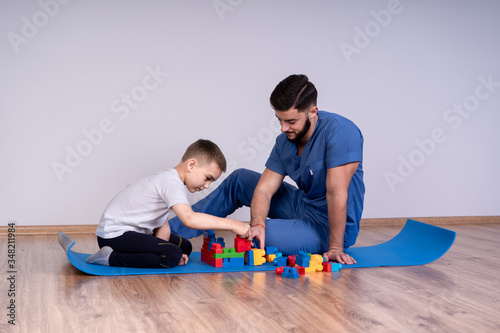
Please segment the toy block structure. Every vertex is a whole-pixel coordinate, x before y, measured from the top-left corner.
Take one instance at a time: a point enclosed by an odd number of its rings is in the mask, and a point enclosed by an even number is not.
[[[295,255],[285,256],[275,247],[265,247],[265,250],[252,248],[252,243],[238,236],[234,240],[234,248],[226,248],[223,237],[216,238],[214,231],[205,231],[203,234],[204,238],[201,250],[201,261],[215,267],[234,267],[247,265],[252,266],[257,266],[262,265],[267,262],[273,262],[274,266],[278,266],[275,270],[277,274],[285,278],[295,279],[307,272],[323,271],[327,272],[338,271],[343,267],[338,263],[324,262],[324,258],[318,254],[312,254],[301,251]]]

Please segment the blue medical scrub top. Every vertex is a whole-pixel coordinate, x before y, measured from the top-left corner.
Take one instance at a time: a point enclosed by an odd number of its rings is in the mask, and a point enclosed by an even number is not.
[[[266,167],[275,172],[285,176],[288,175],[297,185],[304,195],[303,200],[305,204],[314,207],[322,216],[318,220],[324,220],[324,214],[328,213],[326,198],[326,170],[352,162],[360,162],[357,170],[351,180],[348,191],[346,231],[344,242],[347,247],[354,244],[358,234],[363,205],[365,189],[363,179],[362,159],[363,143],[363,137],[358,127],[350,120],[337,114],[322,111],[318,111],[318,120],[313,134],[304,148],[301,156],[297,156],[297,145],[289,141],[285,133],[280,134],[266,163]]]

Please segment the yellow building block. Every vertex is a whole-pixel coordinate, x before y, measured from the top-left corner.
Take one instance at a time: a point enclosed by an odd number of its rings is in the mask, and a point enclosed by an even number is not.
[[[323,270],[323,266],[322,264],[324,260],[322,256],[318,254],[312,254],[311,257],[310,266],[312,266],[314,267],[316,271],[321,271]]]
[[[276,255],[274,254],[269,254],[271,255],[266,255],[265,257],[267,262],[273,262],[276,257]]]
[[[253,251],[254,266],[256,266],[261,265],[266,262],[265,254],[265,250],[259,249],[251,249],[251,251]]]

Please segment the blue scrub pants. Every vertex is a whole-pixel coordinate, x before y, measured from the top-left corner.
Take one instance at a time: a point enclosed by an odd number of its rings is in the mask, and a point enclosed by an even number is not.
[[[313,207],[304,204],[302,191],[284,181],[273,197],[270,205],[269,218],[266,223],[266,231],[265,246],[274,246],[285,255],[297,254],[300,250],[308,252],[321,254],[327,251],[329,236],[328,218],[326,213],[317,210]],[[255,188],[262,174],[246,169],[238,169],[232,173],[210,194],[192,206],[193,211],[205,213],[220,217],[226,217],[242,206],[250,206]],[[192,238],[201,235],[203,231],[188,228],[181,223],[179,219],[175,217],[169,221],[173,233],[185,238]]]

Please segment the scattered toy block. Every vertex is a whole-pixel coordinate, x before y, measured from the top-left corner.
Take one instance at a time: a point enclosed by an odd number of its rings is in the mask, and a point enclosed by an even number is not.
[[[331,266],[332,272],[338,271],[342,269],[342,264],[338,263],[332,263],[330,264]]]
[[[311,265],[315,268],[316,271],[322,271],[323,269],[323,265],[324,259],[321,255],[317,254],[313,254],[312,256],[311,254],[311,262],[310,260]]]
[[[277,247],[273,247],[267,246],[265,247],[266,255],[270,255],[274,254],[279,251],[278,250]]]
[[[273,264],[276,266],[280,267],[283,266],[287,266],[287,257],[278,257],[273,260]]]
[[[323,267],[323,271],[327,272],[331,272],[332,270],[332,268],[330,264],[326,262],[324,262],[322,263]]]
[[[280,266],[282,267],[277,267],[275,270],[276,274],[280,275],[282,274],[284,270],[284,266]]]
[[[304,266],[305,270],[305,272],[312,272],[316,271],[316,266],[315,268],[314,262],[313,264],[310,260],[307,264],[307,266]]]
[[[265,257],[267,262],[273,262],[276,257],[276,255],[274,254],[266,254],[266,256]]]
[[[305,275],[305,268],[301,266],[295,266],[295,267],[297,270],[299,274],[299,276]]]
[[[287,265],[293,267],[296,265],[296,256],[294,255],[290,255],[289,257],[288,255]]]
[[[299,273],[298,273],[296,268],[294,267],[285,266],[284,270],[281,275],[284,278],[288,278],[295,279],[299,278]]]
[[[299,254],[296,255],[296,265],[298,265],[304,267],[309,267],[310,257],[308,254],[302,251],[300,251]]]

